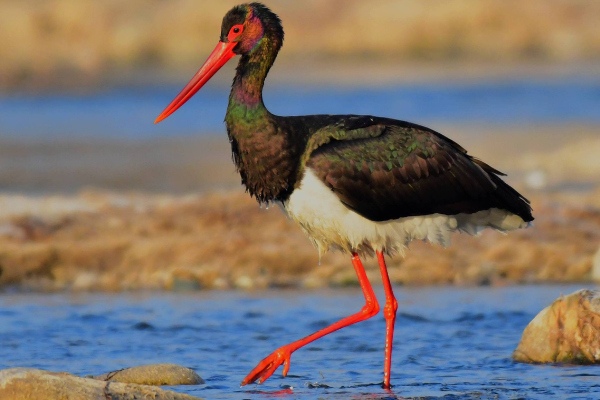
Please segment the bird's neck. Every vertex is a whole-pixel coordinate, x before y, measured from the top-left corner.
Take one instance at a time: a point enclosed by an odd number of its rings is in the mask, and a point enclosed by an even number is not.
[[[286,199],[293,186],[293,180],[296,171],[297,159],[287,131],[278,123],[278,119],[267,110],[262,100],[262,91],[267,74],[277,55],[278,47],[264,37],[254,51],[241,57],[233,83],[225,119],[232,150],[234,162],[248,192],[260,202],[267,202]]]
[[[275,46],[269,38],[264,37],[254,50],[249,54],[242,55],[238,65],[230,94],[227,112],[225,120],[230,131],[238,131],[245,126],[252,126],[255,128],[263,120],[268,120],[269,113],[263,102],[262,93],[266,76],[274,62],[278,51],[278,46]]]

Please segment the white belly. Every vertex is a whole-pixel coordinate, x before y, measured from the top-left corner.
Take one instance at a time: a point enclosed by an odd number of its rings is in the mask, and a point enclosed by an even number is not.
[[[375,222],[367,219],[346,207],[339,199],[314,173],[311,169],[307,168],[300,185],[282,206],[285,213],[299,224],[318,249],[321,254],[332,248],[348,252],[354,251],[362,255],[367,254],[371,255],[377,250],[390,254],[403,251],[412,240],[418,239],[448,247],[451,242],[450,236],[452,232],[459,231],[475,235],[485,228],[492,228],[503,232],[529,226],[518,216],[506,211],[494,208],[472,214],[445,215],[437,214],[402,218],[383,222]]]

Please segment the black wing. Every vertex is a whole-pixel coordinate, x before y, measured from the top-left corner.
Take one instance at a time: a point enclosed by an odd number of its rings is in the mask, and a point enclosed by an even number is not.
[[[367,116],[341,116],[336,123],[323,127],[311,135],[304,162],[340,199],[346,206],[372,221],[383,221],[416,215],[473,213],[491,208],[500,208],[518,215],[526,222],[533,221],[529,201],[499,178],[501,173],[481,161],[470,156],[461,146],[440,134],[427,128],[401,121]]]

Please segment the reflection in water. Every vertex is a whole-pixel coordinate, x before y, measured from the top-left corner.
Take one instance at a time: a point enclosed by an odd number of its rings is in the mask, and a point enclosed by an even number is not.
[[[597,383],[600,372],[594,368],[575,366],[538,366],[513,363],[510,358],[524,328],[534,315],[562,293],[568,293],[580,287],[521,286],[506,288],[404,288],[397,291],[400,309],[395,340],[392,376],[393,392],[381,390],[385,323],[382,315],[321,339],[311,348],[293,353],[289,377],[282,379],[280,370],[261,386],[239,387],[239,382],[256,363],[275,348],[314,331],[314,321],[334,321],[355,311],[361,304],[359,291],[344,290],[305,293],[276,291],[258,294],[219,292],[181,294],[55,295],[4,295],[0,297],[0,368],[23,366],[70,372],[80,375],[98,374],[125,367],[149,363],[170,362],[194,368],[206,381],[205,385],[173,388],[178,391],[209,399],[281,398],[334,399],[387,399],[420,397],[441,398],[541,398],[600,394]]]

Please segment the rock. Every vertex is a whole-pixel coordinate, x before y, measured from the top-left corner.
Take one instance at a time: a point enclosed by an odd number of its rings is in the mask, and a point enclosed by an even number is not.
[[[592,279],[597,282],[600,281],[600,249],[599,247],[592,261],[592,269],[591,271]]]
[[[562,296],[556,300],[551,305],[540,312],[528,325],[525,329],[520,342],[513,354],[513,359],[518,362],[539,363],[565,362],[569,363],[590,364],[600,363],[600,292],[583,289],[566,296]]]
[[[183,385],[191,385],[204,384],[205,382],[202,378],[191,369],[181,366],[173,364],[153,364],[149,365],[128,368],[93,377],[97,380],[145,385],[152,385],[157,386],[166,385],[170,386]]]
[[[21,400],[25,399],[34,400],[104,400],[108,399],[115,400],[150,399],[159,400],[198,400],[198,398],[150,386],[112,382],[104,382],[92,379],[82,378],[66,373],[56,373],[30,368],[13,368],[0,371],[0,400]]]

